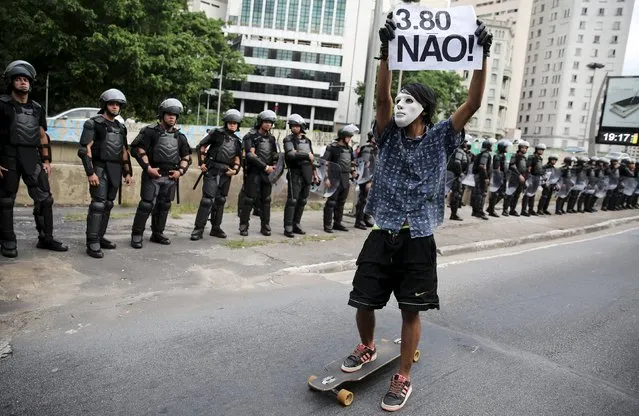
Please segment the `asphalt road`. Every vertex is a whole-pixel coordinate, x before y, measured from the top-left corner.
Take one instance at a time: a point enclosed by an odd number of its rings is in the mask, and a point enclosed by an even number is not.
[[[382,414],[379,403],[388,386],[393,366],[351,387],[356,397],[351,408],[342,408],[331,396],[309,391],[305,381],[310,374],[320,372],[324,364],[348,354],[357,341],[352,309],[346,305],[352,271],[331,274],[284,276],[259,285],[221,288],[188,285],[163,291],[149,284],[149,291],[118,297],[104,284],[92,288],[87,284],[79,291],[32,316],[12,338],[14,354],[0,362],[0,414],[5,415],[347,415]],[[413,371],[414,392],[401,415],[639,415],[639,263],[637,256],[639,229],[634,230],[542,247],[521,247],[506,257],[497,252],[442,260],[439,270],[442,310],[423,313],[422,358]],[[396,338],[401,317],[394,304],[378,314],[378,337]]]

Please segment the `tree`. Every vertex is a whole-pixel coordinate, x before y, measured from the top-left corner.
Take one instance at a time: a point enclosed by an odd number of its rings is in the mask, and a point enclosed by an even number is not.
[[[467,99],[467,90],[461,83],[462,79],[457,73],[450,71],[404,71],[402,77],[402,85],[404,85],[415,82],[427,85],[435,91],[437,98],[437,109],[436,114],[443,118],[447,118]],[[358,96],[358,104],[363,106],[365,91],[365,84],[358,81],[356,89]],[[397,72],[395,72],[391,86],[391,94],[394,98],[397,93]]]
[[[49,103],[51,114],[73,107],[84,106],[96,106],[100,93],[109,88],[119,88],[126,94],[128,103],[125,115],[145,119],[154,118],[159,103],[167,97],[179,98],[186,106],[196,102],[199,91],[212,87],[213,74],[220,70],[221,56],[225,56],[225,74],[241,79],[251,71],[239,52],[231,50],[222,32],[223,21],[206,18],[205,14],[188,12],[185,0],[122,0],[118,1],[92,0],[50,0],[44,8],[41,0],[13,0],[10,13],[0,14],[0,37],[8,40],[0,52],[0,59],[6,63],[15,59],[25,59],[34,65],[39,74],[34,90],[35,99],[43,102],[46,74],[50,76]],[[20,29],[16,28],[16,22],[20,22]]]

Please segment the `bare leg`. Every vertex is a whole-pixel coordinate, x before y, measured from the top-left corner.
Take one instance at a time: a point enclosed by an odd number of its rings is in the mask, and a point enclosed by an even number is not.
[[[374,346],[375,314],[374,310],[372,310],[357,308],[356,319],[357,326],[361,340],[362,344],[363,344],[371,348],[375,347]]]
[[[413,363],[414,354],[417,348],[420,339],[421,327],[419,312],[409,311],[402,310],[402,319],[401,348],[400,367],[399,374],[405,377],[409,378],[409,374]]]

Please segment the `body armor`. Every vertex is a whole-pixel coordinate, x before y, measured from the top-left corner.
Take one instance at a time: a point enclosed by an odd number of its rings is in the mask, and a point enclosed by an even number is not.
[[[217,134],[223,134],[223,141],[220,145],[216,147],[210,146],[207,153],[207,158],[211,161],[215,163],[219,163],[227,165],[231,165],[235,156],[237,152],[237,139],[223,131],[218,131]]]
[[[543,159],[541,156],[535,155],[531,155],[531,171],[532,175],[538,176],[542,176],[545,174],[545,170],[542,164]]]
[[[338,164],[342,173],[350,173],[351,171],[352,153],[350,147],[344,147],[340,146],[340,151]]]
[[[31,108],[23,106],[13,106],[15,114],[14,120],[14,124],[10,129],[10,143],[15,146],[21,146],[36,147],[41,144],[40,133],[40,124],[39,124],[41,108],[39,104],[32,102],[32,106]],[[10,96],[3,96],[2,101],[7,102],[11,102]]]
[[[96,122],[102,124],[104,127],[106,132],[103,137],[100,137],[104,131],[100,129],[98,134],[96,135],[98,140],[94,141],[93,148],[99,147],[98,152],[91,152],[97,156],[93,159],[110,162],[121,162],[122,158],[122,153],[125,143],[125,130],[117,123],[110,123],[103,121],[96,120]]]
[[[257,138],[257,143],[254,142],[255,146],[255,152],[257,156],[260,160],[268,165],[272,165],[274,163],[272,159],[273,157],[273,153],[274,149],[272,147],[270,140],[270,136],[261,137]]]
[[[162,130],[159,135],[151,153],[152,155],[152,166],[165,165],[170,165],[174,167],[177,167],[180,161],[179,149],[177,137],[177,133],[173,132],[169,132]]]

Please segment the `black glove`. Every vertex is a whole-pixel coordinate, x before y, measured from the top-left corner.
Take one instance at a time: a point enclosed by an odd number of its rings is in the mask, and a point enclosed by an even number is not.
[[[388,42],[395,38],[395,32],[396,26],[393,21],[393,13],[389,12],[386,19],[385,25],[379,29],[379,35],[381,42],[380,55],[379,60],[388,60]]]
[[[477,44],[483,46],[483,57],[486,58],[490,56],[490,49],[492,44],[493,36],[487,29],[485,24],[481,21],[478,18],[476,22],[478,26],[475,32],[475,36],[477,37]],[[380,37],[381,35],[381,29],[380,31]]]

